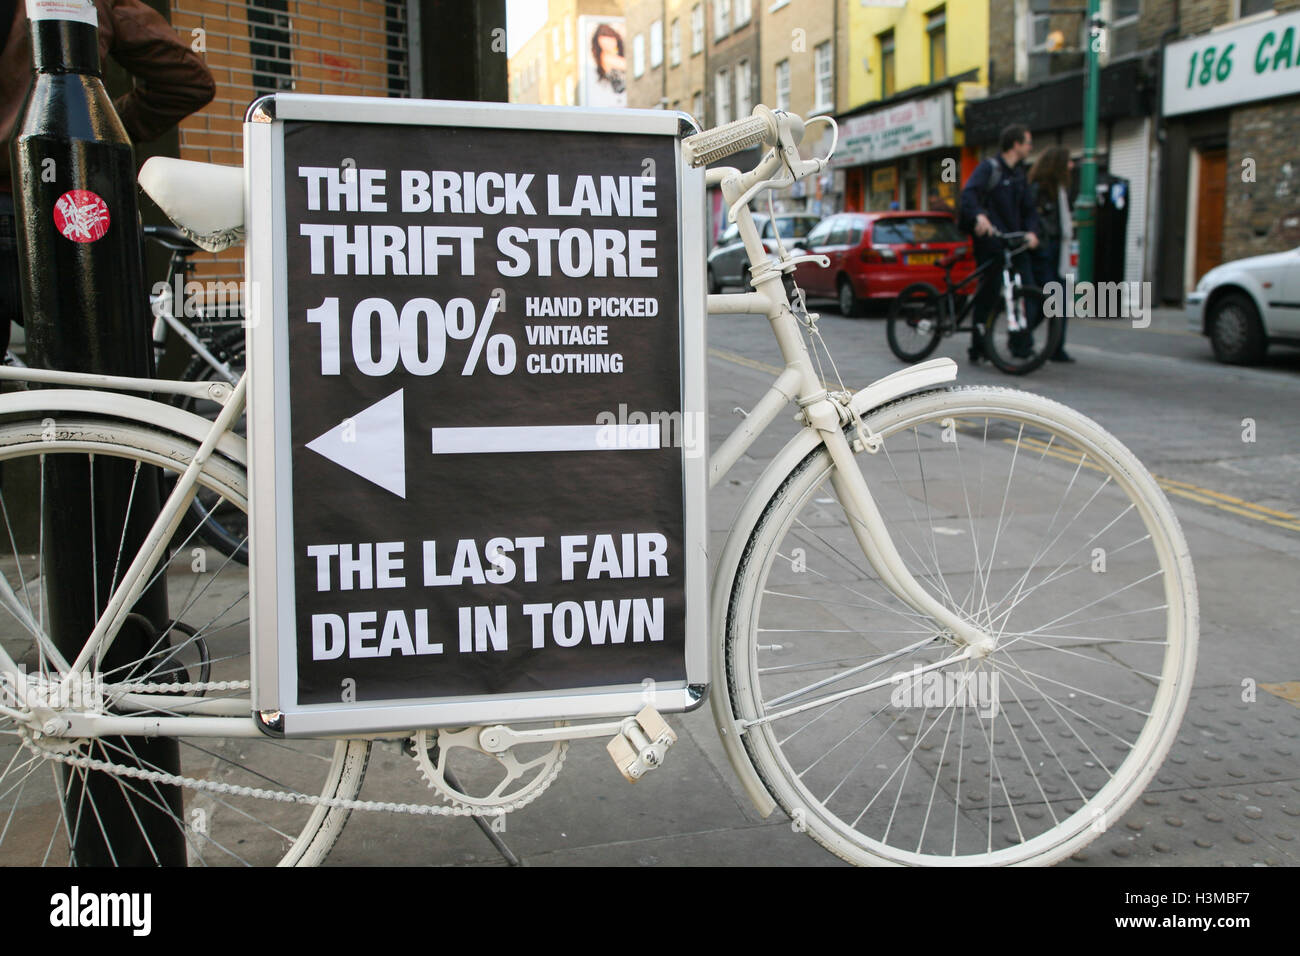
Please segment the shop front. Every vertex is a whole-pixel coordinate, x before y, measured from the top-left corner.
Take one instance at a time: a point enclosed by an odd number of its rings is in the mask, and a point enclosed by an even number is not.
[[[845,211],[908,210],[955,210],[961,177],[961,149],[956,139],[952,88],[839,118],[840,140],[832,165],[843,172]]]
[[[1300,159],[1295,148],[1300,135],[1300,11],[1261,19],[1173,43],[1166,47],[1162,80],[1162,108],[1165,130],[1160,228],[1162,237],[1158,295],[1165,301],[1179,301],[1209,269],[1224,262],[1300,246]]]

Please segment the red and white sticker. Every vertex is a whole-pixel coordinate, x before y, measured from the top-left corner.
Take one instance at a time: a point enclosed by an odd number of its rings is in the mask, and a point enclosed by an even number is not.
[[[69,190],[61,196],[54,206],[53,217],[56,226],[63,236],[73,241],[85,243],[96,241],[105,235],[110,225],[109,208],[102,198],[92,191],[84,190]]]

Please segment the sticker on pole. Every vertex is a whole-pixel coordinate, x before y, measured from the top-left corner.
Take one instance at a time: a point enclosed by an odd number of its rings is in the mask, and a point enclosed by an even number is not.
[[[98,27],[98,12],[93,0],[27,0],[27,17],[32,20],[62,20],[86,23]]]
[[[555,130],[555,111],[473,106],[421,103],[387,105],[384,115],[409,119],[361,124],[351,99],[278,95],[270,127],[270,220],[282,240],[250,249],[255,288],[269,290],[266,322],[253,323],[249,420],[258,468],[253,482],[253,568],[261,595],[275,594],[275,620],[258,607],[253,626],[262,658],[277,660],[277,686],[257,689],[256,706],[283,714],[286,734],[475,723],[503,709],[525,720],[632,714],[649,702],[665,712],[694,706],[707,679],[707,587],[702,225],[682,208],[688,181],[693,205],[703,206],[702,175],[681,165],[676,115],[596,114]]]
[[[89,190],[70,190],[61,196],[54,206],[53,216],[56,227],[64,237],[76,242],[87,243],[100,239],[107,233],[111,220],[108,206],[100,196]]]

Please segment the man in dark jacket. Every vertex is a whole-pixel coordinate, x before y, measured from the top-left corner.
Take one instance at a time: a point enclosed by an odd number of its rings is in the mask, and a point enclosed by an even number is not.
[[[997,232],[1026,232],[1029,249],[1036,248],[1041,230],[1031,191],[1021,165],[1032,151],[1032,135],[1025,126],[1013,125],[1002,130],[999,155],[981,162],[965,184],[960,197],[960,222],[973,223],[974,252],[978,268],[991,260],[997,260],[981,278],[975,297],[972,339],[969,356],[973,364],[983,357],[982,330],[1001,293],[1001,267],[1002,243],[996,236]],[[1033,285],[1032,265],[1026,252],[1012,259],[1023,285]]]
[[[136,80],[132,89],[116,99],[114,106],[134,144],[158,138],[187,116],[205,107],[215,96],[215,82],[206,66],[159,13],[139,0],[94,0],[98,15],[98,36],[101,64],[109,55]],[[8,344],[11,318],[20,318],[21,302],[13,211],[10,152],[14,130],[33,80],[33,66],[31,32],[25,3],[0,1],[0,32],[0,65],[0,221],[0,358]]]

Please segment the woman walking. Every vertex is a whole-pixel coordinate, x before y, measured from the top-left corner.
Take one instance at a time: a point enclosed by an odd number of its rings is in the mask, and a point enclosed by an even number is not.
[[[1072,218],[1068,195],[1071,161],[1068,149],[1057,145],[1046,150],[1034,165],[1029,176],[1036,207],[1043,232],[1038,248],[1031,253],[1035,284],[1045,290],[1050,282],[1061,283],[1069,267],[1070,250],[1073,237]],[[1074,362],[1064,349],[1067,315],[1061,315],[1061,343],[1050,359],[1059,362]]]

